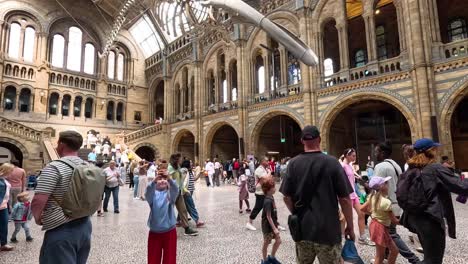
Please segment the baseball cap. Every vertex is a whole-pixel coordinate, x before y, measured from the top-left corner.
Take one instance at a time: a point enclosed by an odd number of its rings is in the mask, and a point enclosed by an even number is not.
[[[441,144],[433,141],[432,139],[427,138],[423,138],[418,140],[417,140],[413,146],[416,152],[421,152],[425,151],[433,147],[437,147],[442,145]]]
[[[308,125],[307,127],[306,125],[302,131],[301,138],[303,140],[313,140],[319,137],[320,137],[320,133],[317,127],[316,126],[312,126]]]
[[[384,178],[377,176],[373,176],[375,177],[372,177],[369,183],[369,188],[376,190],[378,190],[388,181],[393,177],[388,177]]]

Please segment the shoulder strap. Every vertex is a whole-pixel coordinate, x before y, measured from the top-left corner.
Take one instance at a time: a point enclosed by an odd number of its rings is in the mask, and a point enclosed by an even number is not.
[[[394,165],[393,163],[388,160],[383,161],[386,162],[390,164],[391,164],[391,165],[394,169],[397,177],[399,177],[400,174],[399,173],[397,169]]]
[[[76,167],[75,163],[74,163],[67,159],[63,158],[62,159],[56,160],[54,161],[56,162],[60,162],[65,164],[69,166],[74,170],[76,169]]]

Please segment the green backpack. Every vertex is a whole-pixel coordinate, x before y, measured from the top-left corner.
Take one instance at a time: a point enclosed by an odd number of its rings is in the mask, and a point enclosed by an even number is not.
[[[98,209],[102,200],[102,194],[103,194],[106,182],[106,178],[103,174],[103,170],[90,163],[84,162],[82,164],[78,165],[71,161],[66,159],[62,159],[54,161],[64,163],[71,167],[73,170],[68,189],[61,202],[57,201],[66,216],[72,219],[82,218],[94,214]]]

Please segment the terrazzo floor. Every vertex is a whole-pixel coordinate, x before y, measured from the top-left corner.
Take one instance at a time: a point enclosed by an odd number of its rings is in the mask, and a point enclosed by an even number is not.
[[[248,220],[248,214],[239,215],[237,187],[228,185],[213,189],[198,183],[194,198],[201,217],[206,223],[206,227],[199,229],[199,237],[189,237],[183,236],[182,228],[178,230],[178,263],[187,264],[219,263],[228,264],[240,263],[245,264],[260,263],[261,254],[262,234],[260,230],[260,215],[255,222],[258,231],[245,231],[245,225]],[[146,203],[132,198],[132,192],[125,186],[120,192],[120,214],[114,214],[110,204],[109,211],[103,218],[92,216],[93,230],[92,248],[88,263],[93,264],[120,263],[124,264],[130,263],[141,264],[146,263],[146,244],[148,230],[146,225],[149,209]],[[447,239],[447,247],[444,264],[468,264],[468,213],[467,206],[455,202],[458,231],[458,240]],[[0,264],[13,263],[29,264],[38,263],[38,257],[43,237],[43,233],[38,226],[31,222],[31,230],[35,240],[30,243],[25,242],[24,232],[19,233],[15,251],[9,252],[0,252]],[[288,231],[281,233],[283,242],[276,257],[283,263],[295,263],[295,255],[294,244]],[[277,193],[276,198],[280,222],[286,226],[288,214],[281,195]],[[357,245],[360,253],[366,264],[370,263],[375,253],[373,247]],[[408,240],[408,233],[403,227],[398,229],[404,239]],[[397,263],[407,263],[400,255]],[[252,207],[254,203],[254,196],[250,195],[250,200]],[[11,222],[9,228],[10,234],[14,228]]]

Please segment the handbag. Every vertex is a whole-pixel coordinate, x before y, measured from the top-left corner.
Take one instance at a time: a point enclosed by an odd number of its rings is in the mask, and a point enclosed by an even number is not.
[[[121,180],[123,179],[119,177],[118,180],[119,186],[124,186],[125,184],[123,180]]]

